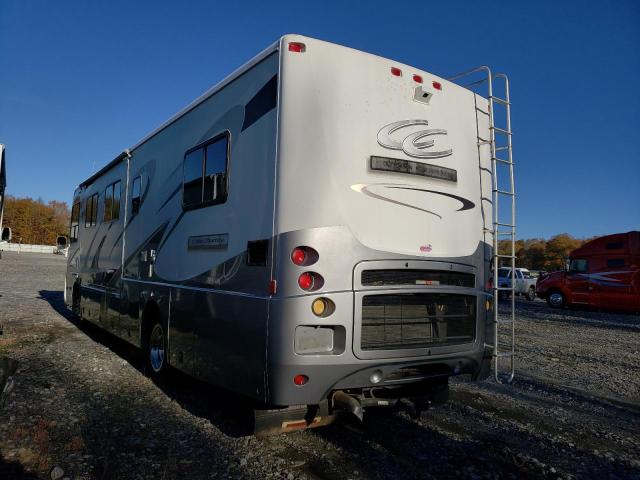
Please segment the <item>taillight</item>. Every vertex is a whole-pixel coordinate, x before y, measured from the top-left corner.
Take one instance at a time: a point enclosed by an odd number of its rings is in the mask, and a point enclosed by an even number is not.
[[[391,74],[398,77],[402,76],[402,70],[396,67],[391,67]]]
[[[294,248],[291,254],[291,259],[294,264],[300,266],[308,266],[314,264],[318,260],[319,256],[316,250],[310,247],[304,246],[300,246],[295,248]]]
[[[335,306],[334,302],[327,298],[316,298],[312,303],[312,312],[317,316],[322,318],[330,316],[335,310]]]
[[[435,88],[437,90],[441,90],[442,88],[442,86],[440,82],[434,81],[432,82],[433,88]]]
[[[299,374],[295,376],[293,380],[295,385],[300,386],[301,386],[305,385],[308,381],[309,380],[308,376],[301,374]]]
[[[322,276],[314,272],[304,272],[299,276],[298,280],[298,284],[300,288],[306,291],[310,291],[320,289],[323,283],[323,279]]]
[[[422,76],[415,74],[413,76],[413,80],[418,83],[422,84],[423,83],[423,79]]]

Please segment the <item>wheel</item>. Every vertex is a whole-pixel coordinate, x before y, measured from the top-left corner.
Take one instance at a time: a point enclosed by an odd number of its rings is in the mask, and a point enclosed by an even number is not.
[[[167,340],[166,331],[163,325],[156,321],[151,327],[147,336],[145,344],[146,371],[149,376],[157,380],[161,379],[165,374],[168,367],[167,362]]]
[[[547,302],[551,307],[556,308],[560,308],[564,306],[566,302],[566,300],[564,296],[561,292],[557,291],[553,291],[548,294],[547,298]]]
[[[82,318],[79,287],[76,284],[73,289],[72,298],[72,313],[77,319],[82,320]]]
[[[532,301],[535,299],[536,295],[535,289],[533,286],[529,288],[526,294],[526,299],[530,301]]]

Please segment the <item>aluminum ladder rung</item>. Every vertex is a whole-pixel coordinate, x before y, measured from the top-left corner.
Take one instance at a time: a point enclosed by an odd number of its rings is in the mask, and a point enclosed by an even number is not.
[[[509,352],[497,352],[492,356],[499,358],[507,357],[511,357],[514,356],[514,352],[507,351]]]
[[[477,111],[482,113],[486,115],[490,115],[490,112],[484,110],[478,107],[476,107],[476,109]]]
[[[492,97],[488,97],[497,103],[507,106],[512,104],[506,100],[499,97],[494,96],[490,96]]]
[[[510,224],[498,222],[494,222],[496,225],[508,227],[513,228],[517,227],[516,226],[515,224]]]
[[[499,151],[509,150],[510,147],[508,146],[499,146],[501,147],[496,147],[495,150],[496,152]]]
[[[511,161],[510,161],[495,157],[494,157],[491,159],[497,162],[509,165],[513,165],[515,164]]]
[[[514,288],[510,287],[494,287],[493,289],[496,291],[514,291]],[[510,276],[509,278],[511,278]]]
[[[499,254],[494,255],[499,258],[516,258],[516,255],[511,255]]]
[[[496,324],[510,324],[515,323],[515,320],[511,319],[507,319],[509,320],[500,320],[493,322]]]
[[[494,131],[507,136],[511,136],[512,134],[512,132],[508,130],[503,129],[498,127],[492,126],[489,127],[489,128],[494,130]]]
[[[498,193],[506,195],[514,196],[516,192],[510,191],[505,190],[497,189],[492,190],[496,193]]]

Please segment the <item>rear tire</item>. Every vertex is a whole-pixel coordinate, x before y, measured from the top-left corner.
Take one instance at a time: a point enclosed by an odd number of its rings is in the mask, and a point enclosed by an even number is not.
[[[535,300],[536,294],[535,289],[533,286],[529,288],[526,294],[526,299],[530,301],[531,301]]]
[[[77,284],[73,286],[72,295],[72,313],[75,318],[80,321],[83,320],[82,316],[81,307],[80,290]]]
[[[553,308],[563,308],[566,304],[566,298],[561,292],[557,291],[551,291],[547,296],[547,304]]]
[[[157,381],[162,380],[166,375],[168,368],[167,360],[168,352],[168,345],[166,329],[162,323],[154,321],[150,326],[145,337],[144,347],[145,363],[145,372],[148,376]]]

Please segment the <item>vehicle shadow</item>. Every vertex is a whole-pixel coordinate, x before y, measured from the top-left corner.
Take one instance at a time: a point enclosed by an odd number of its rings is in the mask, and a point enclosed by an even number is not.
[[[155,383],[166,395],[192,414],[207,419],[225,434],[234,437],[241,437],[253,434],[253,410],[256,405],[248,399],[196,379],[174,369],[170,369],[164,379]],[[81,320],[73,314],[64,302],[62,291],[39,290],[40,298],[48,302],[55,311],[89,337],[93,341],[106,347],[139,371],[142,375],[146,375],[144,360],[139,349],[105,330],[98,327],[90,322]]]

